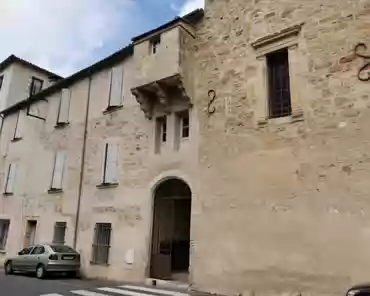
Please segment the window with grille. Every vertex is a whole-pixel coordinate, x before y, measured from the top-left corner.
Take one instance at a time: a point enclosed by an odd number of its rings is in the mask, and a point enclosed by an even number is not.
[[[66,222],[56,222],[54,226],[54,230],[53,241],[54,244],[64,244],[65,242],[66,224]]]
[[[92,247],[92,258],[91,263],[94,264],[108,264],[109,260],[109,255],[111,235],[111,223],[97,223],[95,227],[94,241]]]
[[[34,95],[40,92],[41,92],[43,84],[43,80],[40,79],[35,77],[31,77],[30,92],[30,96]]]
[[[4,250],[6,246],[7,236],[8,238],[8,233],[10,222],[10,220],[0,220],[0,250]]]
[[[268,73],[269,95],[269,118],[277,118],[291,115],[292,111],[291,104],[290,83],[289,70],[288,51],[289,50],[285,49],[280,51],[272,53],[267,56]]]

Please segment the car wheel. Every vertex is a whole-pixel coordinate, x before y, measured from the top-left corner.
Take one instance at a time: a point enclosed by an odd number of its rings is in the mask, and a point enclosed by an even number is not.
[[[14,274],[13,273],[13,269],[11,261],[10,261],[6,262],[6,263],[4,267],[4,271],[6,275]]]
[[[37,266],[36,272],[36,276],[38,279],[42,279],[45,278],[46,274],[46,272],[45,267],[41,264]]]

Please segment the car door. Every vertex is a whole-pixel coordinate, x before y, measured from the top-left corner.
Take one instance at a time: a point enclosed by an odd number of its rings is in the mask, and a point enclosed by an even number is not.
[[[17,270],[26,270],[27,262],[26,264],[27,259],[33,248],[33,246],[30,247],[26,248],[25,248],[18,253],[18,257],[17,255],[14,259],[12,259],[13,268]]]
[[[27,270],[34,271],[35,271],[38,264],[39,263],[41,262],[42,256],[45,252],[45,250],[44,246],[40,245],[37,245],[31,252],[26,261],[27,265]]]

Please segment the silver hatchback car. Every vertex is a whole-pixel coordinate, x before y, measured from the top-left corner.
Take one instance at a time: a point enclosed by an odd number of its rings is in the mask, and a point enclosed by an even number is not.
[[[4,265],[5,274],[11,274],[15,271],[28,272],[36,272],[37,278],[43,278],[50,273],[65,272],[72,276],[78,276],[80,267],[80,254],[72,248],[66,245],[46,244],[41,244],[26,248],[19,252],[17,256],[13,257],[7,258]]]

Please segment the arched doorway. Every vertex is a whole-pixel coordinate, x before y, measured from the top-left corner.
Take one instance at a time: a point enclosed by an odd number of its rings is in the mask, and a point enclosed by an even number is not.
[[[191,208],[191,191],[188,185],[182,180],[175,178],[165,180],[155,188],[154,196],[153,223],[151,253],[150,276],[153,278],[171,280],[187,281],[188,276],[190,245],[190,230]]]

